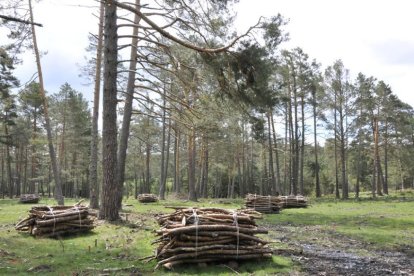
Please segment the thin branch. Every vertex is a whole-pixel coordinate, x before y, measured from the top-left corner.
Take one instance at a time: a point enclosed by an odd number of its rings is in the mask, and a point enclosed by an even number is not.
[[[5,15],[1,15],[0,13],[0,18],[1,18],[7,21],[12,21],[26,24],[31,25],[35,25],[41,27],[43,27],[43,25],[39,23],[29,21],[20,19],[14,17],[10,17]]]

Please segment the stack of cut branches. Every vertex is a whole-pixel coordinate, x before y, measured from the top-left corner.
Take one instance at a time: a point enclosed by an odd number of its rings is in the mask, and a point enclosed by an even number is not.
[[[245,207],[250,208],[262,213],[279,213],[280,209],[281,209],[280,198],[276,196],[264,196],[253,194],[247,194],[245,198]]]
[[[142,203],[147,203],[156,202],[158,201],[158,197],[156,195],[152,194],[142,194],[138,195],[138,201]]]
[[[307,199],[303,196],[299,195],[297,196],[292,195],[288,196],[280,196],[280,201],[282,208],[306,208],[307,206]]]
[[[82,232],[87,232],[94,228],[93,221],[88,215],[88,207],[75,205],[76,206],[34,206],[29,212],[29,216],[16,224],[15,229],[19,231],[27,232],[33,236],[46,237],[53,237]]]
[[[254,218],[261,218],[261,214],[252,210],[235,211],[217,208],[200,208],[174,207],[176,210],[173,214],[162,215],[157,217],[158,222],[162,228],[156,232],[161,237],[152,243],[159,243],[155,257],[158,261],[156,268],[163,266],[171,269],[174,265],[192,263],[222,262],[232,260],[245,260],[267,258],[272,257],[272,252],[265,241],[254,235],[267,233],[266,229],[257,227]]]
[[[20,202],[23,203],[38,203],[40,199],[39,195],[35,194],[21,194],[20,197]]]

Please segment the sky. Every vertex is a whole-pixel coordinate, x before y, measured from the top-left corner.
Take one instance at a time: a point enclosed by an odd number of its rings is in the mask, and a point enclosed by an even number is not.
[[[257,22],[260,16],[271,16],[279,13],[290,21],[285,29],[291,39],[281,45],[282,50],[301,47],[312,59],[316,59],[324,68],[333,64],[335,60],[341,59],[353,78],[360,72],[368,76],[372,76],[390,85],[394,93],[403,101],[414,107],[414,37],[412,29],[414,25],[414,18],[412,14],[414,3],[410,0],[285,0],[240,0],[236,6],[238,15],[237,28],[241,32]],[[88,44],[88,33],[97,33],[97,19],[93,14],[97,14],[97,3],[92,0],[44,0],[34,4],[35,21],[44,24],[43,28],[37,27],[38,42],[40,50],[48,53],[42,57],[42,63],[46,89],[52,93],[57,92],[62,84],[68,82],[71,86],[84,94],[85,98],[91,101],[93,86],[85,86],[86,80],[79,78],[79,65],[84,64],[85,49]],[[23,83],[31,77],[35,71],[34,56],[29,52],[23,56],[24,63],[16,68],[16,74]],[[0,40],[5,35],[0,33]]]

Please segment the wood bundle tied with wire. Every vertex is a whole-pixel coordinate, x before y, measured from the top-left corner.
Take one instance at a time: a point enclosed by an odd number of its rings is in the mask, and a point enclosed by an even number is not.
[[[173,207],[177,210],[171,214],[161,215],[157,217],[157,221],[162,228],[156,232],[161,237],[152,243],[158,243],[159,245],[154,256],[158,261],[156,268],[162,266],[166,268],[171,268],[176,265],[180,264],[197,263],[203,263],[271,258],[272,252],[265,240],[255,236],[257,234],[266,234],[267,230],[257,226],[254,219],[261,218],[261,214],[252,210],[240,210],[236,211],[217,208],[201,208]]]
[[[20,202],[23,203],[38,203],[40,199],[39,195],[35,194],[21,194],[20,197]]]
[[[93,221],[89,216],[88,207],[80,205],[76,205],[74,206],[33,206],[29,212],[29,216],[17,223],[15,229],[19,231],[26,232],[37,237],[56,237],[76,233],[87,232],[94,228]]]
[[[288,195],[290,196],[280,196],[280,203],[283,209],[284,208],[306,208],[308,204],[307,202],[307,198],[301,195],[296,195],[298,196],[292,195]]]
[[[280,209],[281,209],[280,198],[277,196],[265,196],[253,194],[247,194],[245,198],[245,207],[248,208],[252,209],[261,213],[279,213]]]
[[[156,202],[158,201],[158,197],[156,195],[152,194],[139,194],[138,197],[138,201],[142,203],[147,203]]]

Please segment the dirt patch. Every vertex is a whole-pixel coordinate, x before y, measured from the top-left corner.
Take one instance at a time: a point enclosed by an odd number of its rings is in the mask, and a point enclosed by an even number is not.
[[[299,264],[302,269],[299,273],[305,275],[414,275],[414,259],[404,252],[390,251],[382,251],[374,249],[368,244],[350,238],[333,231],[324,230],[320,227],[316,226],[297,227],[289,225],[265,225],[269,230],[269,235],[275,242],[280,241],[280,243],[276,243],[274,253],[277,254],[291,257],[293,261]]]

